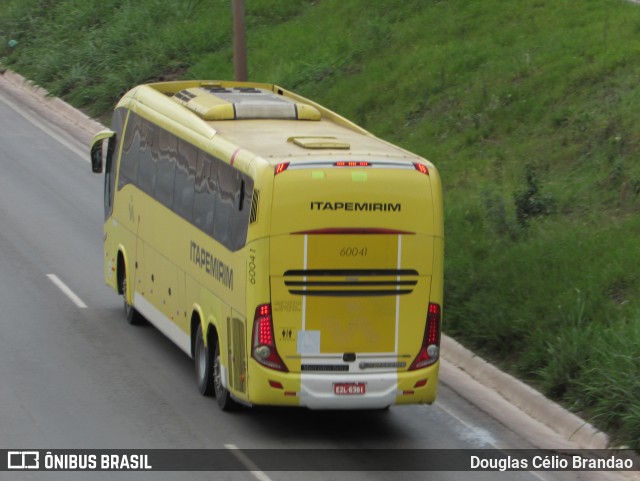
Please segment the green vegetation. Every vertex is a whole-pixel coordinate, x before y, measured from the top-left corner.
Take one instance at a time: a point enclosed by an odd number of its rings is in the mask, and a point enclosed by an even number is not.
[[[615,442],[640,448],[640,168],[637,153],[640,147],[640,6],[619,0],[577,3],[569,0],[478,1],[394,0],[248,0],[249,78],[283,85],[326,105],[381,136],[431,159],[440,168],[445,188],[446,228],[446,332],[528,381],[613,435]],[[4,0],[0,6],[0,55],[4,64],[95,115],[106,115],[119,96],[135,84],[159,79],[194,78],[224,79],[233,77],[229,0]]]

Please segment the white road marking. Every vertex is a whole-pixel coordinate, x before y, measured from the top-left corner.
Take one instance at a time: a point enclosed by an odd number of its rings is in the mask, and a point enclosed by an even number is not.
[[[259,481],[272,481],[268,475],[262,471],[241,451],[239,447],[233,444],[225,444],[225,448],[231,451],[234,456],[246,467],[247,467],[253,476]]]
[[[30,123],[44,132],[87,162],[90,162],[89,153],[88,151],[85,152],[80,149],[66,140],[35,117],[30,114],[10,100],[0,94],[0,100]]]
[[[86,308],[88,307],[75,293],[54,274],[47,274],[47,276],[53,284],[55,284],[75,305],[79,308]]]
[[[446,413],[466,428],[470,430],[474,439],[465,439],[468,441],[474,441],[489,445],[494,449],[502,451],[510,448],[500,446],[489,432],[474,425],[469,423],[456,414],[454,411],[447,407],[443,403],[439,403],[436,408],[438,408]],[[528,471],[528,473],[542,481],[550,481],[544,473],[533,471]],[[474,446],[473,449],[480,449]]]

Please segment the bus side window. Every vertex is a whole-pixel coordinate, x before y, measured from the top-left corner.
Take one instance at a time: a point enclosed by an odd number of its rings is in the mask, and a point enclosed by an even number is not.
[[[123,145],[118,183],[118,189],[122,188],[127,184],[131,183],[135,184],[137,179],[138,161],[141,133],[140,135],[141,118],[131,112],[129,119],[123,141]]]
[[[194,224],[202,230],[211,235],[213,231],[214,215],[214,200],[215,196],[213,183],[210,180],[210,176],[212,160],[206,153],[199,151],[198,154],[196,179],[193,218]]]
[[[110,216],[113,210],[118,162],[117,154],[120,149],[119,147],[124,134],[123,129],[128,110],[124,108],[119,108],[114,111],[112,118],[111,129],[116,134],[109,139],[107,150],[105,169],[105,220]]]
[[[155,193],[156,199],[164,205],[171,208],[173,203],[174,185],[176,166],[177,144],[177,137],[166,131],[160,130],[159,140],[157,152],[157,181]]]
[[[235,214],[232,216],[230,229],[231,231],[231,243],[234,251],[241,248],[246,244],[247,235],[251,212],[251,201],[253,194],[253,179],[245,174],[240,173],[239,182],[239,189],[237,193]]]
[[[154,197],[155,193],[157,170],[157,156],[159,128],[145,120],[142,120],[142,127],[140,147],[140,154],[139,159],[137,184],[139,188],[148,194]]]
[[[193,222],[193,210],[195,186],[196,161],[197,157],[197,149],[182,139],[178,139],[176,159],[176,163],[173,198],[173,211],[189,222]]]
[[[107,148],[105,169],[104,204],[104,208],[105,220],[109,217],[113,209],[114,194],[116,170],[117,163],[113,157],[116,150],[116,145],[118,144],[119,134],[116,130],[116,134],[109,138]]]
[[[218,188],[215,197],[215,214],[213,234],[214,238],[231,250],[235,250],[231,242],[231,219],[235,213],[234,204],[234,200],[236,188],[236,177],[237,171],[232,167],[224,162],[218,161],[218,169],[216,179]]]

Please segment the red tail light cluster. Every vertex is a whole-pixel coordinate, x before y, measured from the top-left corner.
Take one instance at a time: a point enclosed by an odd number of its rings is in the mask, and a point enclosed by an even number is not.
[[[262,304],[257,307],[255,312],[252,337],[252,357],[259,363],[269,368],[285,372],[289,372],[281,359],[276,349],[272,317],[270,304]]]
[[[417,356],[408,370],[414,370],[427,367],[435,363],[439,358],[439,349],[441,333],[441,310],[440,305],[430,302],[428,310],[427,319],[423,341],[421,348]]]

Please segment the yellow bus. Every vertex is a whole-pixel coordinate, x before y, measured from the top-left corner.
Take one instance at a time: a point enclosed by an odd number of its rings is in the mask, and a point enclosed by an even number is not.
[[[125,315],[132,324],[146,318],[194,360],[197,384],[203,395],[214,395],[223,411],[238,404],[300,406],[315,409],[383,409],[396,404],[433,403],[437,393],[443,290],[443,211],[441,181],[435,166],[426,160],[378,138],[326,108],[273,84],[222,81],[179,81],[140,85],[127,92],[114,109],[111,128],[96,134],[91,149],[92,171],[104,174],[104,254],[106,283],[123,296]]]

